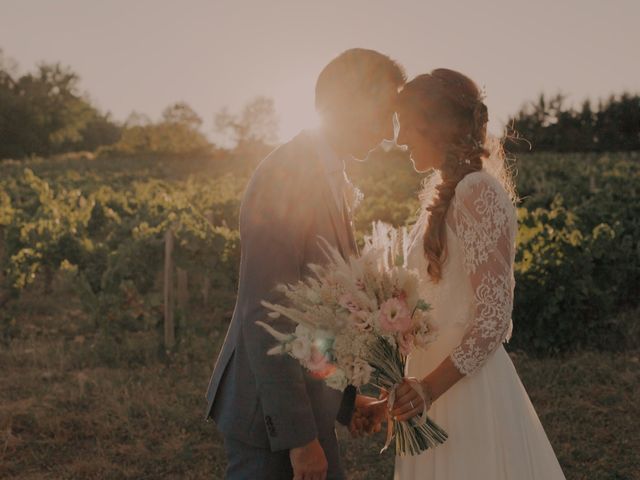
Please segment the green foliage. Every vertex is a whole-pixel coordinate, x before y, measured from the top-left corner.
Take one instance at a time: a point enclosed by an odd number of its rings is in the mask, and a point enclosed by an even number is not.
[[[166,108],[159,123],[129,121],[124,127],[111,120],[110,114],[102,114],[80,91],[80,77],[72,70],[59,64],[40,64],[34,72],[19,75],[14,64],[3,56],[0,50],[0,159],[12,158],[19,159],[35,156],[47,157],[68,152],[83,151],[95,151],[104,156],[182,156],[211,154],[212,147],[200,129],[203,120],[184,102],[178,102]],[[253,112],[252,118],[264,118],[264,109]]]
[[[417,196],[421,190],[422,177],[413,170],[408,154],[400,149],[393,149],[387,152],[377,149],[371,153],[366,162],[353,162],[348,166],[350,179],[362,191],[363,197],[361,203],[357,206],[354,219],[357,232],[362,236],[369,231],[373,222],[380,220],[398,226],[410,224],[417,219],[420,203]]]
[[[241,194],[251,172],[247,165],[240,166],[232,157],[223,169],[185,160],[182,172],[160,159],[130,161],[111,159],[80,159],[36,160],[28,162],[30,169],[17,162],[5,162],[0,168],[0,226],[4,239],[4,289],[17,294],[39,279],[50,282],[52,273],[63,270],[75,276],[84,306],[103,330],[113,335],[129,330],[157,328],[160,317],[164,236],[169,228],[175,234],[175,262],[200,284],[207,277],[214,294],[229,297],[235,292],[240,251],[237,219]],[[519,228],[515,270],[516,282],[512,347],[536,353],[561,352],[585,346],[609,349],[623,348],[628,325],[611,320],[638,306],[640,275],[640,204],[637,200],[640,186],[640,158],[637,153],[609,155],[574,155],[542,154],[523,156],[518,160]],[[414,172],[405,151],[378,151],[366,162],[349,164],[349,176],[365,195],[354,217],[359,237],[368,232],[372,221],[382,219],[398,226],[412,224],[420,208],[417,198],[423,178]],[[185,112],[173,111],[178,117]]]
[[[214,288],[234,288],[239,260],[239,240],[237,231],[230,229],[227,222],[234,225],[239,201],[239,185],[228,177],[216,179],[198,179],[191,177],[179,184],[168,180],[149,179],[142,173],[134,180],[114,182],[108,187],[91,176],[79,179],[71,171],[55,172],[55,183],[40,177],[28,168],[19,176],[0,176],[0,217],[4,231],[6,249],[3,268],[6,272],[4,289],[19,293],[40,278],[47,284],[51,282],[53,273],[63,269],[75,276],[83,304],[99,326],[109,332],[148,327],[156,324],[161,305],[158,280],[162,271],[165,232],[172,229],[176,239],[175,262],[197,278],[209,277]]]
[[[95,149],[98,145],[107,145],[116,141],[120,133],[120,129],[108,116],[99,112],[79,91],[79,76],[70,69],[59,64],[40,64],[34,72],[18,76],[16,68],[3,58],[0,50],[0,158],[22,158],[36,155],[45,156],[72,151]]]
[[[640,96],[624,93],[600,102],[597,109],[593,108],[590,101],[586,100],[579,110],[565,105],[566,95],[558,94],[550,98],[541,95],[537,101],[528,103],[513,117],[509,119],[508,123],[513,131],[511,135],[516,138],[506,144],[511,152],[545,151],[568,152],[590,152],[635,151],[640,150]]]
[[[156,123],[144,122],[140,124],[132,124],[126,125],[121,137],[117,143],[99,149],[98,154],[104,156],[168,156],[172,157],[183,156],[205,155],[211,152],[211,145],[199,129],[203,121],[186,103],[180,102],[166,108],[163,113],[162,120]]]
[[[514,346],[537,351],[561,351],[580,346],[615,346],[615,332],[610,331],[605,320],[616,305],[615,288],[607,284],[606,279],[595,274],[602,268],[603,255],[602,248],[613,245],[615,233],[608,225],[602,224],[590,232],[583,232],[577,227],[575,216],[562,205],[562,196],[557,196],[549,210],[540,208],[530,212],[525,209],[519,209],[518,247],[515,270],[517,284],[514,309],[515,327],[517,334],[514,338]]]
[[[623,348],[625,330],[611,320],[626,309],[637,306],[640,292],[640,205],[637,201],[640,184],[640,167],[637,152],[626,155],[557,155],[549,154],[524,157],[520,163],[518,185],[522,197],[516,265],[516,289],[514,315],[516,334],[513,341],[515,346],[538,352],[566,350],[586,345],[610,349]]]

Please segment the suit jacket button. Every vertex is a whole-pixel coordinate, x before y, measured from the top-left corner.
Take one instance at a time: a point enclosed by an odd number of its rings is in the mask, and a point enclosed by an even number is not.
[[[268,432],[270,436],[275,437],[277,436],[277,433],[271,417],[267,415],[266,417],[265,415],[265,420]]]

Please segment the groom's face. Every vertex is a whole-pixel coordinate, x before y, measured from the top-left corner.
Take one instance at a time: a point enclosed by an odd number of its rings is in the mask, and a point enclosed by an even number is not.
[[[392,140],[394,135],[393,124],[393,118],[397,97],[397,87],[390,83],[381,88],[379,95],[363,102],[362,109],[358,112],[355,121],[351,124],[353,143],[351,155],[359,159],[363,159],[385,139]]]

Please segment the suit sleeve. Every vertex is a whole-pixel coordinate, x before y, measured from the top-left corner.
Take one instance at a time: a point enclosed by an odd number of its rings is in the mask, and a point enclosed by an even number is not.
[[[279,284],[299,281],[303,267],[303,248],[305,223],[308,219],[308,212],[304,212],[303,206],[310,204],[298,198],[297,189],[290,186],[294,182],[288,181],[281,182],[265,180],[254,182],[245,196],[240,217],[240,231],[244,270],[241,277],[246,300],[242,317],[242,334],[248,353],[250,366],[254,375],[272,451],[285,450],[305,445],[318,436],[315,420],[305,385],[303,367],[289,355],[267,355],[267,351],[274,346],[275,341],[256,321],[266,321],[279,331],[285,332],[294,330],[294,324],[286,318],[272,319],[267,317],[267,310],[260,304],[263,299],[277,304],[283,300],[282,295],[274,289]]]

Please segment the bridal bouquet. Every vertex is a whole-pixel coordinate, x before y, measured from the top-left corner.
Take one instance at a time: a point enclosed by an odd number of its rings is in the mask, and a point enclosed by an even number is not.
[[[257,322],[277,339],[277,344],[268,354],[290,354],[314,375],[322,379],[332,388],[343,390],[350,384],[357,387],[370,383],[392,393],[404,376],[407,354],[415,348],[426,348],[435,338],[429,315],[430,306],[418,293],[418,274],[403,265],[408,246],[406,229],[400,232],[381,223],[374,226],[372,236],[366,238],[362,255],[345,260],[335,248],[325,244],[329,262],[325,265],[310,265],[312,275],[295,284],[277,286],[286,298],[286,304],[262,303],[270,310],[269,317],[276,318],[282,315],[296,323],[295,331],[288,333],[278,332],[265,322]],[[396,452],[400,455],[414,455],[444,442],[448,435],[428,418],[425,411],[421,417],[404,422],[389,419],[389,426],[384,451],[390,444],[395,429],[396,433]]]

